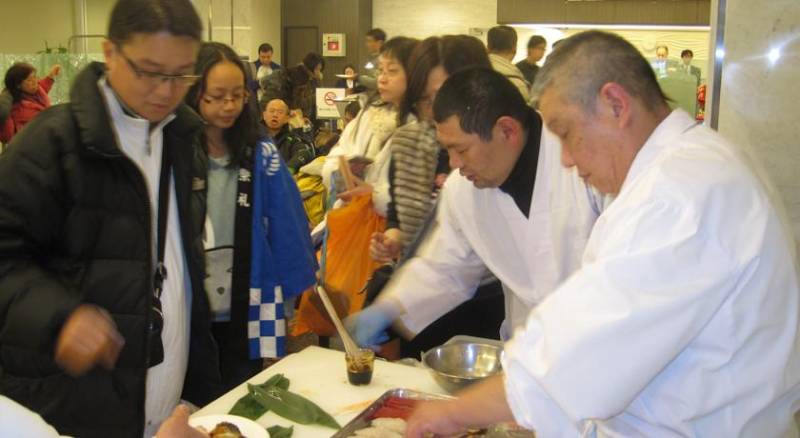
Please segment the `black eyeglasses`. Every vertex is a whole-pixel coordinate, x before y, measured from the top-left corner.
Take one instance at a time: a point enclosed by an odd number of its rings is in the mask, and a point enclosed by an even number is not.
[[[185,88],[191,87],[194,84],[202,77],[198,75],[174,75],[166,74],[144,70],[139,67],[122,52],[121,47],[117,46],[117,51],[120,55],[127,63],[137,76],[141,80],[150,87],[154,88],[166,82],[170,82],[180,87]]]

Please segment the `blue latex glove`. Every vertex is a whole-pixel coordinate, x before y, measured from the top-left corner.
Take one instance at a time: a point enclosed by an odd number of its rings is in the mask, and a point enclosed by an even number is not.
[[[364,347],[376,346],[390,340],[386,330],[391,324],[395,317],[394,313],[385,307],[378,305],[372,305],[357,313],[350,315],[344,322],[346,328],[359,346]]]

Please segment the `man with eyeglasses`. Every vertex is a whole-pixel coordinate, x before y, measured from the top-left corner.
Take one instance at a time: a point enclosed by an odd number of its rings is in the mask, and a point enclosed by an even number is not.
[[[202,234],[204,207],[192,192],[205,190],[205,170],[193,168],[192,140],[202,127],[201,119],[182,102],[189,87],[198,79],[193,73],[203,27],[190,0],[119,0],[112,11],[107,41],[102,45],[106,63],[93,63],[76,77],[68,103],[49,108],[13,139],[0,162],[0,393],[40,414],[62,434],[83,437],[151,437],[182,398],[201,406],[217,396],[219,381],[218,355],[210,331],[207,297],[203,290]]]
[[[266,107],[262,115],[263,120],[267,128],[268,135],[272,138],[281,155],[290,171],[294,174],[303,166],[313,160],[315,156],[314,146],[292,130],[289,121],[291,117],[291,113],[287,103],[280,99],[274,99],[267,103]]]

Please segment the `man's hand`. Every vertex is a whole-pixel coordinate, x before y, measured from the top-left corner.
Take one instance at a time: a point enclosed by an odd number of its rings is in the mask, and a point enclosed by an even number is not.
[[[370,254],[373,259],[380,262],[389,262],[398,258],[403,248],[401,241],[401,236],[402,232],[396,228],[391,228],[382,233],[377,232],[372,235],[370,246]]]
[[[125,341],[118,332],[114,323],[109,314],[103,309],[95,305],[85,304],[80,306],[70,314],[59,334],[55,350],[55,362],[71,376],[81,376],[97,365],[110,369],[114,367],[120,351]]]
[[[454,409],[454,402],[448,401],[433,401],[421,403],[414,411],[408,422],[405,436],[408,438],[421,438],[432,434],[436,436],[449,436],[454,435],[466,429],[466,426],[459,421],[464,419],[458,411]]]
[[[503,376],[498,375],[486,379],[459,392],[455,401],[440,401],[421,404],[412,414],[408,421],[406,436],[415,438],[425,436],[429,434],[448,436],[470,428],[486,427],[492,424],[514,420],[512,413],[506,399]]]
[[[174,410],[170,417],[166,419],[159,429],[155,438],[208,438],[209,435],[189,425],[188,421],[190,413],[190,408],[183,404],[179,404]]]
[[[60,74],[61,70],[61,66],[59,64],[55,64],[51,69],[48,75],[51,79],[53,79]]]
[[[369,184],[363,181],[358,178],[354,178],[355,187],[353,189],[339,193],[336,197],[346,202],[350,202],[355,198],[359,196],[367,194],[372,193],[373,189],[372,185]]]
[[[372,165],[372,160],[362,157],[355,157],[347,161],[347,163],[350,167],[350,172],[357,178],[364,178],[367,171],[367,166]]]

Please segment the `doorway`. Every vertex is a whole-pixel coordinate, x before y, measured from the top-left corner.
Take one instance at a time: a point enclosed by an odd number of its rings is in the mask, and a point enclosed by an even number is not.
[[[283,49],[283,59],[285,67],[291,67],[301,63],[306,54],[310,52],[320,53],[320,39],[318,33],[318,28],[315,26],[291,26],[284,28]]]

